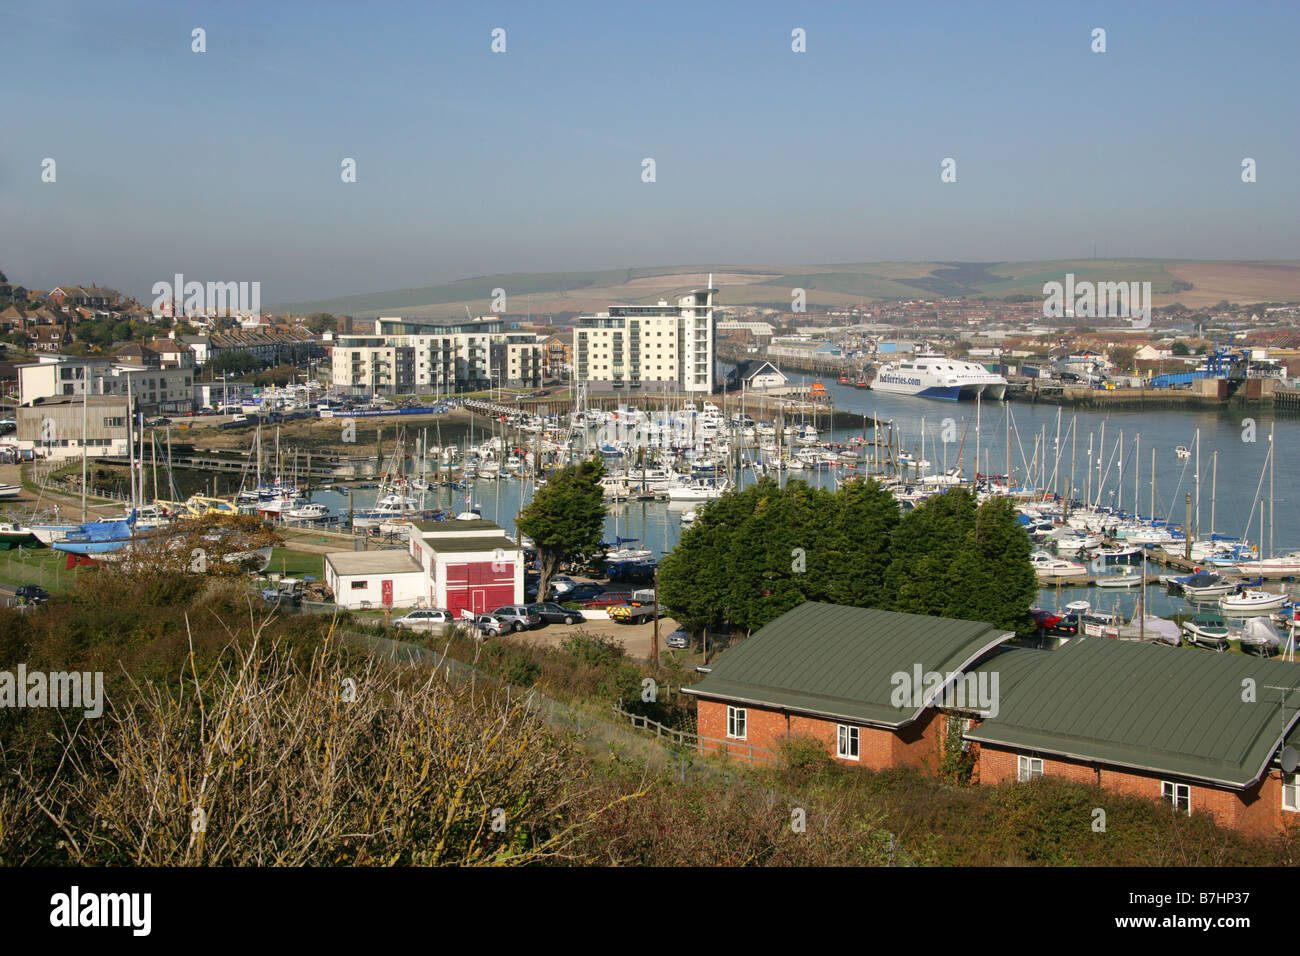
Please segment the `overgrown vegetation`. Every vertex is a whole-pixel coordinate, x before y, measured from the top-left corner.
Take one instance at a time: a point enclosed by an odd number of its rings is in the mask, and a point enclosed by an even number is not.
[[[1259,841],[1219,827],[1205,814],[1183,817],[1156,803],[1046,777],[1032,783],[956,788],[917,770],[872,771],[840,765],[812,738],[789,739],[775,768],[730,764],[645,742],[662,760],[652,766],[548,727],[514,694],[484,682],[456,683],[444,671],[359,652],[339,642],[340,622],[314,616],[268,617],[250,603],[241,582],[166,573],[105,578],[88,574],[70,593],[33,612],[0,610],[0,670],[103,670],[109,706],[98,721],[55,709],[0,709],[0,865],[333,865],[563,863],[638,865],[1295,865],[1295,833]],[[424,642],[515,685],[602,710],[612,699],[666,723],[672,708],[690,709],[679,694],[643,702],[642,680],[678,685],[685,675],[638,666],[608,639],[579,634],[557,648],[454,634]],[[1093,829],[1098,808],[1106,810],[1105,833]]]

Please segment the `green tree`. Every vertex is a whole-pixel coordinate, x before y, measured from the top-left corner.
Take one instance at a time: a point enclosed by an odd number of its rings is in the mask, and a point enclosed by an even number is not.
[[[324,312],[312,313],[307,317],[306,324],[308,330],[315,334],[320,334],[326,331],[333,331],[337,330],[337,318],[332,314]]]
[[[539,598],[544,600],[551,579],[565,561],[579,555],[593,553],[600,544],[606,512],[600,478],[605,474],[601,460],[593,458],[551,473],[546,484],[518,517],[516,525],[522,533],[533,539],[539,555],[540,566]]]
[[[901,518],[898,501],[874,479],[844,482],[838,494],[839,506],[830,517],[826,549],[833,563],[826,576],[825,599],[832,603],[860,607],[885,607],[889,602],[884,578],[891,561],[892,538]]]
[[[746,517],[745,508],[751,508],[765,481],[743,491],[730,493],[699,508],[697,520],[683,532],[678,544],[661,562],[658,583],[660,600],[672,609],[679,622],[691,628],[699,628],[718,623],[725,617],[729,603],[734,599],[731,583],[739,563],[732,547],[737,537],[737,530]]]
[[[906,612],[942,616],[952,602],[948,573],[960,554],[967,536],[975,523],[976,503],[973,494],[967,489],[958,487],[933,496],[902,517],[892,537],[891,560],[885,575],[885,586],[889,609]]]
[[[1117,371],[1122,373],[1133,371],[1137,349],[1129,345],[1119,345],[1108,350],[1108,356]]]
[[[949,599],[942,616],[986,622],[1027,635],[1033,630],[1033,622],[1028,612],[1037,595],[1038,587],[1035,573],[1029,561],[1031,541],[1018,520],[1018,512],[1013,502],[1004,498],[993,498],[978,507],[974,522],[949,570],[947,592]]]
[[[1175,356],[1187,356],[1191,354],[1190,348],[1186,342],[1179,340],[1173,343],[1171,347],[1171,353]]]

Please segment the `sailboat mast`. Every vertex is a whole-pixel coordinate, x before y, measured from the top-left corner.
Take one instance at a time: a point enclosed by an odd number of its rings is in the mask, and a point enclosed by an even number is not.
[[[1274,517],[1274,482],[1275,460],[1274,424],[1270,422],[1269,447],[1269,461],[1270,475],[1269,484],[1270,488],[1269,495],[1269,548],[1270,558],[1275,557],[1275,543],[1274,534],[1275,530]]]
[[[1140,491],[1140,433],[1138,433],[1135,443],[1135,451],[1133,459],[1135,468],[1134,482],[1135,482],[1133,503],[1134,511],[1134,518],[1139,519]],[[1154,512],[1151,517],[1154,518]]]
[[[1100,427],[1100,432],[1097,461],[1097,494],[1094,506],[1099,509],[1102,492],[1102,461],[1104,457],[1104,443],[1105,423],[1104,419]]]
[[[1194,500],[1194,513],[1195,517],[1194,528],[1195,535],[1199,538],[1200,516],[1200,431],[1199,426],[1195,432],[1195,458],[1194,481],[1195,485]],[[1191,528],[1188,533],[1192,533]]]
[[[1156,477],[1156,450],[1153,446],[1151,450],[1151,465],[1150,488],[1150,511],[1153,521],[1156,516],[1155,489]]]
[[[132,375],[127,373],[127,392],[128,404],[127,425],[128,461],[130,492],[132,507],[134,507],[135,493],[134,442],[134,425],[132,379]]]
[[[1117,445],[1118,459],[1116,513],[1122,513],[1123,473],[1123,431],[1121,428]]]
[[[83,381],[83,407],[81,440],[82,460],[81,489],[81,519],[83,523],[88,522],[87,511],[87,407],[91,379],[90,374],[91,369],[87,367],[85,379]]]
[[[1008,493],[1010,493],[1011,485],[1012,448],[1011,439],[1011,408],[1009,402],[1006,407],[1006,477],[1005,482]]]
[[[1069,505],[1072,500],[1075,488],[1075,470],[1077,455],[1077,413],[1072,415],[1070,430],[1072,443],[1070,476],[1062,511],[1062,518],[1063,524],[1068,517]]]
[[[1058,411],[1056,425],[1056,433],[1054,443],[1054,465],[1052,479],[1052,489],[1054,494],[1059,494],[1059,471],[1061,447],[1060,442],[1060,435],[1062,412],[1062,407],[1058,405]]]
[[[1093,433],[1090,431],[1087,455],[1086,478],[1085,505],[1085,510],[1091,506],[1091,487],[1092,465]]]
[[[1215,531],[1215,527],[1217,490],[1217,462],[1218,452],[1217,450],[1212,453],[1212,478],[1211,501],[1210,524],[1211,530],[1210,539],[1213,540]]]

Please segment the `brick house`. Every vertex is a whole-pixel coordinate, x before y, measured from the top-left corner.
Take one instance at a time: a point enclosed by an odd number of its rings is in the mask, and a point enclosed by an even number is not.
[[[109,308],[118,304],[121,298],[120,293],[112,289],[94,286],[90,287],[68,286],[55,288],[48,293],[48,298],[61,308],[82,306],[97,309]]]
[[[842,762],[878,769],[903,765],[933,768],[939,755],[942,721],[933,703],[956,685],[963,673],[1015,635],[988,624],[810,602],[789,611],[722,656],[704,680],[681,690],[696,697],[700,751],[722,753],[748,761],[771,761],[777,746],[788,736],[809,735],[823,742],[831,754]]]
[[[1072,639],[1052,651],[1005,646],[1012,635],[986,624],[809,603],[788,612],[722,656],[703,681],[681,690],[696,697],[700,751],[755,762],[771,761],[780,742],[791,735],[812,735],[840,762],[877,769],[907,765],[934,771],[951,727],[973,757],[973,782],[989,786],[1051,774],[1133,796],[1166,802],[1180,812],[1209,811],[1219,823],[1257,836],[1300,821],[1300,672],[1294,663],[1093,637]],[[912,670],[911,687],[922,687],[921,674],[935,674],[920,696],[903,701],[893,695],[900,675]]]
[[[71,336],[62,325],[46,325],[31,329],[28,333],[29,346],[33,351],[58,352],[71,343]]]
[[[1211,811],[1220,824],[1261,836],[1300,819],[1300,774],[1284,769],[1284,748],[1300,746],[1296,722],[1300,714],[1300,670],[1292,663],[1238,655],[1214,654],[1100,638],[1073,639],[1056,651],[1011,650],[990,658],[975,669],[1001,671],[999,713],[975,724],[964,736],[977,747],[978,780],[985,785],[1052,774],[1135,796],[1168,802],[1181,812]]]

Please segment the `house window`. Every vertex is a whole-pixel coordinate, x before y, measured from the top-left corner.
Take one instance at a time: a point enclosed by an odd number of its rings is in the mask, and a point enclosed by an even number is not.
[[[1284,774],[1282,780],[1282,805],[1284,810],[1295,812],[1300,812],[1300,773]]]
[[[1041,758],[1036,758],[1022,755],[1018,757],[1018,782],[1028,782],[1043,775],[1043,762]]]
[[[859,728],[855,726],[844,725],[840,724],[838,728],[837,738],[838,736],[837,757],[855,760],[859,759]]]
[[[746,708],[727,707],[727,737],[739,739],[746,739]]]
[[[1191,812],[1190,801],[1190,785],[1168,782],[1162,782],[1162,798],[1170,801],[1176,811],[1185,811],[1189,816]]]
[[[366,590],[368,587],[368,582],[363,580],[359,581],[353,580],[350,585],[351,590]]]

